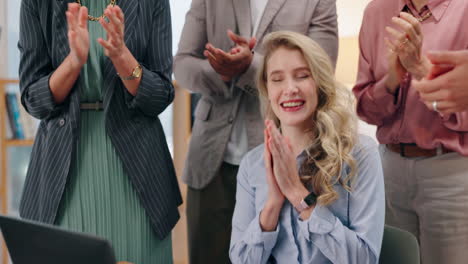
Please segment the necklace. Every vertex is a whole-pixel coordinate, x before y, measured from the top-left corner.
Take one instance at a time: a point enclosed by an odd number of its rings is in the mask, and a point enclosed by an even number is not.
[[[93,21],[98,21],[102,18],[106,18],[105,17],[103,13],[102,15],[98,17],[93,17],[95,16],[88,15],[88,20]],[[110,0],[110,5],[115,6],[116,2],[116,0]],[[82,6],[81,1],[82,0],[76,0],[77,3],[81,6]]]
[[[429,11],[429,12],[422,16],[417,16],[413,14],[413,15],[420,23],[426,20],[432,16],[432,12]]]

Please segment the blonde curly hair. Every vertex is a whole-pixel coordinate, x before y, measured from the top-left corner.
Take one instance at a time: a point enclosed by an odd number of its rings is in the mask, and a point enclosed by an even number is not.
[[[327,205],[338,199],[338,194],[333,187],[337,183],[341,184],[346,190],[351,191],[352,180],[357,171],[355,161],[351,154],[352,149],[356,142],[357,128],[357,119],[354,109],[354,98],[349,89],[337,83],[334,77],[334,70],[327,54],[317,43],[308,37],[294,32],[278,31],[267,35],[263,41],[264,59],[257,73],[257,86],[259,90],[261,106],[264,117],[273,120],[279,128],[281,123],[272,110],[268,97],[267,80],[267,64],[273,53],[280,48],[300,51],[304,57],[309,67],[317,88],[318,103],[313,120],[314,128],[310,131],[312,140],[306,150],[307,158],[299,170],[299,174],[304,185],[312,189],[318,197],[318,204]],[[345,164],[350,168],[345,177],[340,176]]]

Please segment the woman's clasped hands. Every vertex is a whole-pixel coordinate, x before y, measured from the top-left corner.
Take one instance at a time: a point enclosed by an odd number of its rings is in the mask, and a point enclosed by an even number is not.
[[[289,139],[282,135],[272,120],[266,120],[265,123],[266,127],[264,131],[264,139],[265,143],[264,158],[267,178],[268,190],[268,196],[265,207],[270,208],[276,208],[281,209],[286,198],[293,206],[297,206],[300,202],[309,192],[302,183],[299,176],[296,159],[296,155]],[[306,219],[310,214],[311,211],[306,211],[304,215]]]

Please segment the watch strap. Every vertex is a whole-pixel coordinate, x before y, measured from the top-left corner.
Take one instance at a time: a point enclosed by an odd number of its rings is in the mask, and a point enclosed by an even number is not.
[[[299,212],[297,213],[301,213],[305,210],[309,208],[316,203],[317,196],[312,192],[305,197],[301,200],[299,204],[295,206],[295,209]]]
[[[137,65],[132,71],[132,74],[128,76],[121,76],[121,75],[117,73],[121,79],[126,81],[129,80],[133,80],[139,78],[141,75],[141,65]],[[137,74],[138,71],[140,71],[140,74]]]

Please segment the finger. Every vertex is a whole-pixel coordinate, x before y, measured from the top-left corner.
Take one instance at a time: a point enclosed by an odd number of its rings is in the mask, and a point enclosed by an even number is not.
[[[116,5],[113,7],[118,19],[119,19],[122,24],[124,24],[125,20],[125,17],[123,12],[121,8],[117,5]]]
[[[216,58],[210,51],[206,50],[204,52],[205,57],[207,57],[207,59],[208,59],[216,63],[217,63]]]
[[[418,35],[422,35],[421,25],[419,21],[413,16],[406,12],[400,12],[400,17],[406,21],[411,24],[417,36]]]
[[[68,12],[67,10],[66,12],[67,22],[69,30],[76,30],[77,22],[77,17],[78,13],[76,12],[77,6],[77,4],[69,4]]]
[[[249,43],[246,38],[240,36],[232,32],[232,30],[228,30],[227,33],[229,38],[235,43],[239,45],[248,45]]]
[[[66,11],[66,15],[67,23],[68,30],[69,32],[74,30],[74,19],[73,15],[70,11]]]
[[[224,63],[226,60],[226,56],[224,56],[225,52],[219,49],[214,47],[212,44],[208,43],[205,46],[206,50],[208,50],[216,59],[219,63]]]
[[[283,137],[288,148],[292,153],[293,150],[291,142],[288,137],[285,136]]]
[[[420,95],[425,101],[426,99],[424,97],[439,90],[441,86],[434,85],[434,80],[430,81],[430,83],[427,79],[417,80],[413,79],[411,83],[411,86],[417,90],[420,94]]]
[[[111,7],[109,7],[105,10],[104,14],[108,19],[109,21],[110,29],[115,32],[119,32],[120,30],[120,22],[116,17]]]
[[[249,42],[249,49],[252,50],[253,50],[256,44],[257,40],[255,37],[252,37]]]
[[[455,66],[459,64],[463,61],[461,55],[465,54],[466,56],[466,51],[432,51],[428,52],[427,56],[432,63],[435,64],[446,64],[453,65]]]
[[[76,49],[76,32],[72,31],[69,31],[68,34],[70,49],[71,51],[75,51]]]
[[[456,109],[456,105],[454,102],[442,101],[437,101],[437,111],[443,113]],[[434,111],[433,101],[424,101],[425,104],[428,109]]]
[[[232,63],[233,61],[232,56],[228,53],[227,53],[222,50],[218,48],[215,48],[214,51],[213,55],[216,56],[218,62],[225,64],[228,63]]]
[[[76,4],[78,3],[74,3],[69,5],[69,11],[72,15],[72,27],[74,31],[78,25],[80,5]]]
[[[420,40],[419,39],[418,35],[413,27],[413,25],[409,22],[401,18],[397,17],[393,17],[392,20],[393,23],[401,30],[406,33],[410,41],[416,42]]]
[[[404,38],[406,38],[406,35],[403,33],[391,27],[387,26],[385,29],[390,35],[391,36],[398,42],[400,42],[404,41]]]
[[[112,31],[113,33],[113,30],[108,22],[106,22],[105,18],[101,18],[100,17],[99,22],[102,26],[106,32],[108,34],[107,39],[109,39],[109,34],[110,36]]]
[[[436,101],[438,102],[442,102],[448,97],[448,93],[447,91],[443,89],[440,89],[436,91],[431,93],[420,93],[420,97],[423,101],[432,103],[432,102]]]
[[[78,26],[84,29],[87,29],[88,25],[88,10],[85,6],[81,7],[79,11]]]
[[[455,66],[451,65],[441,64],[434,64],[431,68],[431,69],[427,77],[427,79],[431,80],[437,77],[453,70]]]
[[[272,160],[276,160],[279,159],[279,153],[274,142],[273,138],[270,138],[268,141],[268,147],[270,151],[272,158]]]
[[[274,154],[278,154],[278,148],[276,146],[275,137],[273,129],[273,127],[270,122],[267,126],[267,129],[268,133],[270,136],[268,140],[269,144],[268,146],[272,155],[274,156]]]
[[[265,128],[264,132],[265,152],[264,156],[265,162],[265,166],[267,169],[268,172],[271,167],[271,155],[268,146],[268,136]]]
[[[79,12],[80,6],[78,3],[69,3],[68,6],[68,11],[69,11],[76,17],[77,17]]]
[[[110,44],[110,42],[103,39],[102,38],[98,38],[98,43],[106,49],[109,50],[113,50],[113,45]]]
[[[231,55],[234,55],[240,52],[240,49],[236,47],[234,48],[232,48],[230,52]]]
[[[273,137],[272,135],[274,145],[278,152],[280,154],[284,152],[282,146],[282,137],[279,132],[277,128],[274,126],[270,126],[272,127],[271,132],[272,130]]]
[[[118,16],[117,11],[114,7],[110,9],[111,18],[111,22],[115,27],[116,31],[121,31],[123,24],[122,26],[122,22]]]
[[[391,53],[397,52],[396,51],[396,46],[388,39],[390,38],[385,37],[384,40],[386,46]]]
[[[215,56],[208,51],[206,50],[205,49],[204,54],[207,58],[207,59],[214,70],[219,74],[223,75],[228,75],[228,72],[226,72],[224,67],[217,61]]]

